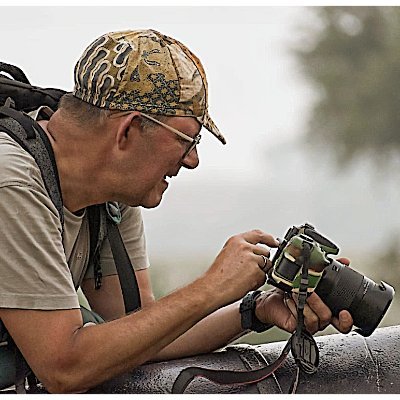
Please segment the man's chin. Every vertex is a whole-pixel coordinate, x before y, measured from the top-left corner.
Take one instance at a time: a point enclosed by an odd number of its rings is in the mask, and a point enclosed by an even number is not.
[[[162,200],[162,196],[158,199],[147,200],[142,202],[141,205],[143,208],[150,209],[155,208],[160,205],[160,204]]]
[[[150,191],[139,200],[140,204],[139,205],[147,209],[155,208],[160,205],[161,202],[164,194],[167,188],[167,184],[161,188],[157,187]]]

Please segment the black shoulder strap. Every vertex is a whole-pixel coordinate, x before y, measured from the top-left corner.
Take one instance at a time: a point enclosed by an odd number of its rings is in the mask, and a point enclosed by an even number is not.
[[[2,62],[0,62],[0,73],[4,72],[8,74],[15,80],[26,84],[30,84],[30,83],[27,77],[23,71],[18,67],[13,65]]]
[[[5,132],[24,148],[35,160],[39,168],[47,191],[58,212],[62,227],[64,226],[63,202],[61,192],[59,177],[54,155],[51,144],[46,134],[38,123],[27,115],[21,112],[3,105],[0,109],[0,130]]]
[[[87,210],[88,214],[90,231],[90,246],[89,265],[93,265],[94,271],[95,289],[99,289],[101,286],[102,275],[100,262],[99,258],[101,246],[106,236],[109,242],[117,271],[125,307],[125,312],[128,313],[135,311],[141,307],[140,293],[135,272],[123,242],[118,226],[121,220],[121,217],[118,203],[113,202],[103,204],[90,206]]]
[[[130,259],[123,242],[117,223],[108,217],[107,220],[107,228],[108,238],[117,270],[121,288],[123,296],[126,313],[132,312],[138,310],[141,306],[140,293],[134,269],[130,261]]]
[[[100,250],[102,243],[104,239],[104,233],[99,231],[104,229],[105,223],[103,223],[102,206],[104,205],[93,205],[87,208],[89,224],[90,245],[89,256],[89,260],[88,265],[93,266],[95,283],[95,290],[100,289],[102,282],[102,272],[100,264]]]
[[[66,92],[65,90],[54,88],[42,88],[37,86],[31,85],[27,77],[21,69],[13,65],[2,62],[0,62],[0,104],[4,104],[7,98],[12,98],[15,104],[15,109],[27,112],[35,110],[40,106],[45,105],[49,106],[52,110],[56,110],[60,99]]]

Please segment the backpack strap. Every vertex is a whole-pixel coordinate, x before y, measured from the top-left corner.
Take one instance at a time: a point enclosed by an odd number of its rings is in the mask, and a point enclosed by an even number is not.
[[[135,271],[132,265],[119,230],[118,225],[121,221],[121,216],[118,204],[119,203],[113,202],[106,203],[107,219],[107,235],[117,270],[125,307],[126,313],[132,312],[138,310],[141,306],[140,292],[136,277]]]
[[[0,73],[4,72],[10,75],[13,79],[26,84],[30,84],[30,83],[27,77],[23,71],[18,67],[13,65],[2,62],[0,62]]]
[[[50,142],[46,134],[39,125],[31,118],[25,114],[6,105],[0,107],[0,130],[6,133],[34,158],[39,168],[47,191],[58,212],[63,232],[64,224],[64,219],[63,206],[59,178],[54,156]],[[25,378],[34,376],[22,355],[19,349],[14,343],[10,335],[8,335],[9,346],[15,353],[14,361],[15,381],[16,393],[26,393],[25,388]],[[0,322],[0,333],[4,334],[5,329],[4,325]]]
[[[21,111],[28,112],[35,110],[40,106],[45,105],[49,106],[52,110],[56,110],[60,99],[66,92],[65,90],[53,88],[43,88],[31,85],[27,77],[21,69],[13,65],[2,62],[0,62],[0,104],[4,104],[7,98],[10,97],[14,100],[16,109]],[[5,73],[11,76],[11,78],[3,74]]]
[[[100,289],[102,282],[102,272],[100,262],[100,252],[101,246],[106,234],[106,230],[105,223],[102,221],[105,219],[101,210],[102,205],[91,205],[87,209],[89,224],[90,245],[88,266],[93,265],[95,285],[96,290]]]
[[[95,282],[95,290],[101,287],[102,274],[100,262],[100,252],[102,243],[106,237],[109,241],[119,280],[124,302],[125,312],[128,313],[135,311],[140,308],[141,304],[139,287],[137,281],[135,272],[124,244],[118,226],[121,221],[121,213],[117,202],[108,202],[108,203],[87,207],[88,216],[89,220],[90,244],[89,265],[93,265]]]
[[[36,139],[36,133],[33,126],[33,119],[21,112],[15,109],[11,107],[15,105],[15,103],[11,98],[6,99],[6,104],[0,107],[0,115],[11,118],[19,123],[23,129],[25,133],[24,138],[29,139]]]
[[[47,191],[58,212],[63,229],[64,223],[63,203],[59,178],[54,155],[51,144],[46,134],[37,122],[25,114],[6,106],[0,107],[0,130],[5,132],[24,148],[35,160],[39,168]]]

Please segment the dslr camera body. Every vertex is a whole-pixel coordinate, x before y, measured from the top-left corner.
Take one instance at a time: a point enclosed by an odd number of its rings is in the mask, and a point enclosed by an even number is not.
[[[378,284],[351,268],[331,258],[331,256],[339,253],[339,247],[314,229],[312,225],[306,223],[300,226],[293,226],[287,231],[272,260],[272,267],[268,274],[268,283],[290,293],[299,291],[302,268],[305,261],[305,247],[309,248],[308,261],[308,286],[307,291],[310,295],[314,290],[329,308],[334,316],[338,316],[339,312],[344,309],[348,310],[351,314],[358,333],[364,336],[370,336],[379,324],[391,304],[394,294],[393,287],[382,281]]]

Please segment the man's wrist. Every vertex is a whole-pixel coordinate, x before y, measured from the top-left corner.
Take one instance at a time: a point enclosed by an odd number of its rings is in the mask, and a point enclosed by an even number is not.
[[[257,303],[256,302],[260,295],[261,295],[262,291],[258,290],[253,292],[250,292],[244,296],[240,305],[241,323],[243,330],[248,330],[249,329],[258,333],[264,332],[269,329],[274,325],[270,324],[266,324],[260,321],[257,317],[255,312]]]

